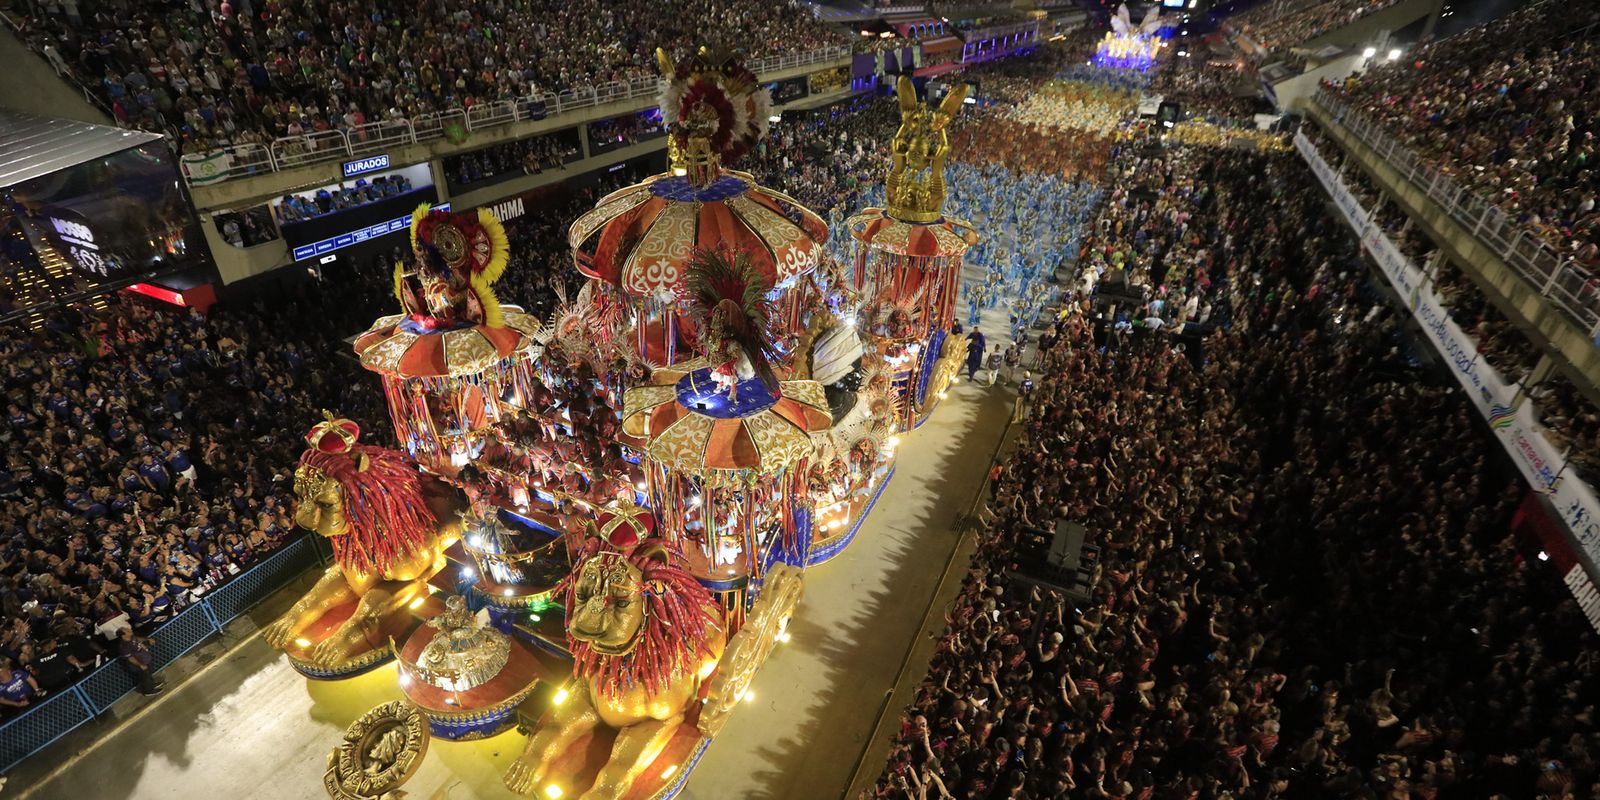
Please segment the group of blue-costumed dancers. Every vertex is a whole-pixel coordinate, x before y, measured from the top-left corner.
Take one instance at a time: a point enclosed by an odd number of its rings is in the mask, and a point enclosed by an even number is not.
[[[1019,340],[1060,297],[1060,287],[1050,279],[1061,266],[1075,263],[1081,230],[1099,199],[1101,189],[1088,182],[1072,182],[1058,175],[1033,173],[1024,181],[1000,166],[957,163],[948,168],[946,213],[971,223],[983,234],[978,244],[966,253],[964,261],[987,270],[984,279],[963,281],[961,296],[967,308],[967,326],[977,327],[982,313],[1008,302],[1012,340]],[[851,263],[853,242],[848,236],[831,237],[829,246],[839,263]],[[863,207],[884,205],[884,191],[881,184],[865,189],[859,203]],[[830,212],[829,225],[841,231],[848,212],[837,207]]]
[[[987,270],[982,280],[966,281],[962,286],[969,326],[977,326],[982,313],[1007,301],[1012,340],[1019,340],[1060,297],[1061,289],[1052,278],[1061,266],[1075,264],[1081,232],[1100,196],[1099,187],[1086,182],[1073,182],[1054,174],[1035,173],[1020,181],[1008,170],[998,166],[961,163],[951,168],[951,197],[947,205],[955,215],[968,219],[986,235],[967,254],[967,261]]]

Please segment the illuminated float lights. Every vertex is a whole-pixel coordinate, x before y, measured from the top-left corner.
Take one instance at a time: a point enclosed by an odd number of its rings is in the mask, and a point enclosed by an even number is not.
[[[877,482],[867,503],[859,514],[852,520],[842,521],[838,524],[839,534],[816,543],[804,554],[804,564],[798,564],[792,554],[779,547],[771,548],[767,562],[769,571],[772,563],[779,562],[808,567],[827,562],[845,550],[854,539],[894,474],[894,467],[890,466]],[[896,441],[899,437],[890,437]]]

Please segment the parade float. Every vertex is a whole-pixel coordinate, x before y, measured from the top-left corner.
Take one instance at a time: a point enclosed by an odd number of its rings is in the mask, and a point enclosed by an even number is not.
[[[514,792],[544,796],[660,800],[674,796],[786,631],[801,595],[805,570],[845,548],[892,474],[897,442],[953,379],[966,345],[950,332],[961,253],[977,239],[969,224],[942,218],[944,127],[962,102],[959,91],[933,112],[904,83],[888,206],[851,219],[863,254],[850,275],[825,257],[826,224],[792,199],[726,166],[765,136],[768,100],[762,85],[735,57],[703,50],[678,64],[662,55],[671,170],[605,197],[570,227],[572,258],[588,283],[544,321],[498,301],[492,287],[507,263],[509,242],[492,215],[419,208],[412,218],[410,260],[395,266],[395,292],[402,309],[355,339],[356,355],[380,378],[399,450],[361,444],[355,424],[331,416],[312,431],[295,480],[299,522],[330,540],[336,563],[266,635],[303,674],[325,680],[352,676],[393,659],[401,697],[362,716],[331,755],[324,785],[334,798],[373,798],[395,791],[417,770],[431,740],[470,741],[517,729],[528,738],[503,781]],[[932,358],[894,360],[914,347]]]
[[[1132,23],[1129,11],[1125,3],[1120,5],[1110,21],[1112,28],[1098,44],[1093,60],[1094,65],[1103,67],[1144,71],[1155,65],[1158,54],[1165,43],[1157,34],[1168,21],[1161,17],[1159,7],[1152,6],[1138,26]]]
[[[857,244],[852,277],[854,290],[864,299],[860,314],[887,379],[900,431],[915,429],[958,374],[966,355],[966,336],[953,332],[955,307],[964,252],[979,240],[971,223],[942,214],[946,192],[944,168],[950,150],[945,130],[962,105],[970,85],[963,84],[951,90],[936,110],[919,100],[910,77],[901,76],[897,89],[902,123],[892,142],[892,167],[886,181],[886,208],[869,208],[849,218],[846,225]]]

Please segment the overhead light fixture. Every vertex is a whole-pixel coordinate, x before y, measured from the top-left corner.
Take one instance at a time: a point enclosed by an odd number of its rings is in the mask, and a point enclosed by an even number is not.
[[[1369,47],[1371,46],[1365,48],[1362,52],[1363,58],[1372,58],[1377,52],[1375,47]]]
[[[1397,48],[1389,50],[1387,57],[1388,61],[1396,61],[1401,55],[1401,50]]]

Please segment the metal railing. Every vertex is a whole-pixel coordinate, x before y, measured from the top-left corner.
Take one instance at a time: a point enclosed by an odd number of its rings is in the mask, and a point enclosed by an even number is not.
[[[1582,329],[1593,342],[1600,336],[1600,281],[1594,273],[1563,254],[1534,229],[1518,223],[1503,210],[1462,185],[1394,139],[1380,124],[1351,109],[1325,87],[1319,87],[1312,98],[1338,125],[1363,142],[1410,183],[1423,191],[1458,224],[1498,257],[1552,305]]]
[[[348,129],[337,129],[277,139],[268,144],[241,144],[187,156],[179,162],[189,185],[204,185],[319,163],[342,160],[394,147],[426,143],[518,122],[539,120],[578,110],[659,96],[662,79],[652,76],[619,81],[555,93],[545,93],[404,118],[379,120]],[[747,60],[747,67],[760,74],[848,59],[852,51],[848,46],[837,46]]]
[[[327,557],[316,535],[304,535],[206,594],[150,633],[154,643],[151,668],[157,672],[221,631],[224,626]],[[11,770],[17,764],[79,727],[106,713],[111,706],[135,688],[135,679],[119,659],[113,658],[72,685],[28,707],[19,715],[0,722],[0,775]]]

